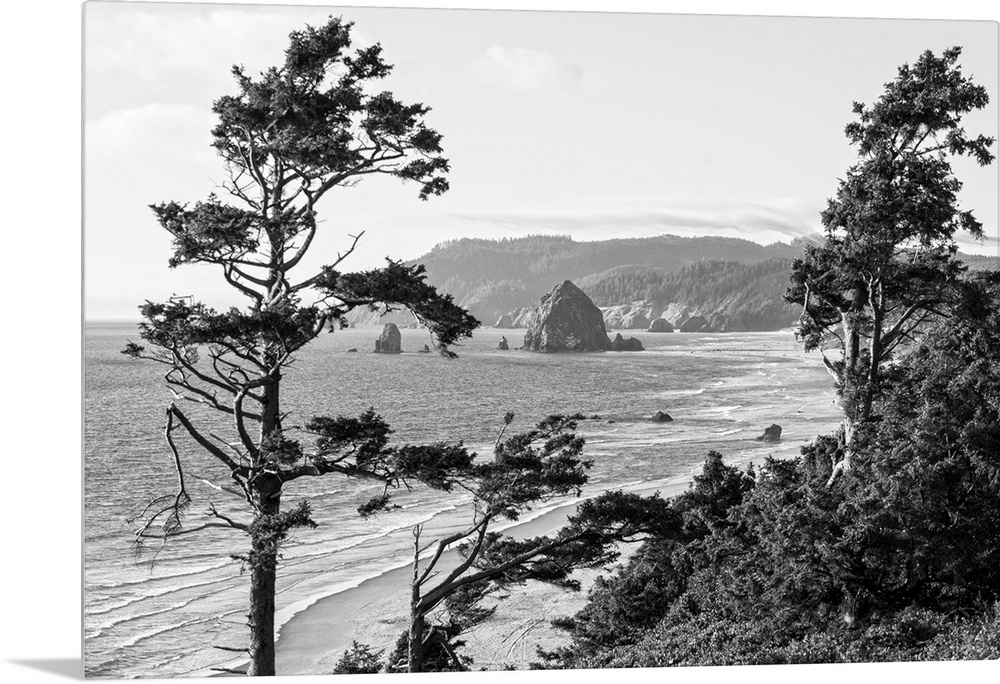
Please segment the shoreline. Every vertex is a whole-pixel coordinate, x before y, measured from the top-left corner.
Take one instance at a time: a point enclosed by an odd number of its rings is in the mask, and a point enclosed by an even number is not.
[[[334,584],[318,595],[279,610],[276,615],[276,671],[282,675],[310,675],[331,674],[336,663],[353,641],[370,646],[374,651],[391,650],[400,634],[408,627],[409,597],[412,563],[408,562],[348,586]],[[472,656],[474,669],[511,665],[523,667],[535,656],[535,644],[551,649],[560,639],[548,622],[553,618],[574,613],[585,603],[589,586],[609,569],[576,571],[573,576],[581,580],[581,592],[573,592],[534,582],[511,588],[510,595],[517,600],[498,600],[496,615],[462,636],[467,643],[463,653]],[[582,502],[614,489],[597,491],[545,510],[533,517],[509,524],[501,530],[517,539],[552,533],[561,528]],[[745,450],[726,460],[727,464],[743,470],[752,462],[757,468],[765,457],[786,458],[799,456],[801,445],[811,440],[794,440]],[[686,472],[663,479],[640,483],[623,489],[645,497],[658,492],[666,499],[687,490],[702,466],[697,462]],[[238,670],[246,668],[246,658],[238,658],[215,666]],[[229,675],[203,668],[187,676],[216,677]],[[442,564],[457,561],[457,551],[452,547],[442,559]]]

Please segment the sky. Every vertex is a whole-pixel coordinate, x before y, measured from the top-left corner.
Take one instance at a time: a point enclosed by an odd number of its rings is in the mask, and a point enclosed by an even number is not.
[[[386,258],[413,260],[445,240],[463,237],[499,238],[538,234],[570,235],[577,241],[668,234],[739,236],[765,244],[820,231],[819,213],[856,156],[843,133],[854,101],[873,102],[902,63],[914,61],[924,50],[963,46],[962,70],[989,89],[993,103],[965,120],[967,131],[997,136],[997,24],[992,21],[958,21],[574,12],[541,12],[90,2],[84,12],[84,233],[85,315],[89,318],[131,317],[144,299],[161,300],[174,294],[194,294],[215,307],[239,302],[210,266],[166,267],[170,238],[156,223],[147,205],[164,201],[195,202],[218,188],[226,174],[210,146],[213,100],[236,91],[230,65],[240,63],[253,75],[280,62],[290,32],[337,15],[353,21],[356,47],[378,42],[395,70],[379,88],[431,107],[426,123],[440,132],[451,165],[449,193],[422,203],[415,187],[389,178],[371,179],[328,195],[319,207],[323,226],[307,268],[329,262],[361,230],[365,234],[347,265],[352,271],[378,266]],[[954,165],[965,186],[960,201],[983,222],[994,241],[977,244],[962,236],[960,246],[970,252],[996,253],[998,165],[984,169],[963,160]]]

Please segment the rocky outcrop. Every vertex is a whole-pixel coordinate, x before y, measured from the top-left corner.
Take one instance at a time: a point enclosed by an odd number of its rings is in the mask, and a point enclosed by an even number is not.
[[[647,330],[651,332],[673,332],[687,324],[691,332],[705,332],[708,326],[716,329],[707,318],[697,311],[681,303],[671,303],[663,310],[659,309],[655,303],[647,300],[639,300],[626,304],[601,308],[607,330]]]
[[[686,320],[681,324],[679,329],[681,333],[700,332],[713,332],[708,320],[701,316],[692,316]]]
[[[683,323],[693,316],[696,312],[692,311],[688,306],[680,303],[673,302],[668,305],[666,309],[662,312],[660,316],[670,322],[675,329],[679,328]]]
[[[543,296],[530,318],[531,322],[525,335],[523,348],[531,351],[560,352],[604,351],[611,348],[611,342],[607,335],[604,320],[600,310],[587,295],[570,281],[566,280]]]
[[[530,307],[522,307],[500,316],[497,321],[494,327],[504,329],[516,329],[529,327],[534,309]]]
[[[502,336],[498,345],[498,349],[503,351],[509,350],[509,345],[506,337]]]
[[[607,330],[618,330],[646,329],[654,316],[654,304],[644,300],[639,300],[627,304],[601,308]]]
[[[386,323],[380,336],[375,342],[375,353],[382,353],[386,354],[395,353],[401,353],[401,334],[396,324],[392,323]]]
[[[622,337],[621,333],[617,333],[615,338],[611,343],[611,350],[616,352],[629,351],[643,351],[644,349],[640,340],[632,337],[625,339]]]
[[[662,333],[673,332],[673,327],[667,319],[663,317],[658,317],[651,321],[647,332],[656,333]]]
[[[756,441],[760,441],[770,443],[776,443],[781,441],[781,437],[782,429],[780,425],[776,424],[772,424],[771,426],[765,429],[763,435],[756,438]]]
[[[729,316],[723,313],[714,313],[708,317],[708,322],[713,331],[724,332],[747,332],[747,326],[740,320]]]
[[[673,418],[668,414],[664,412],[660,411],[656,411],[651,417],[651,421],[660,423],[665,422],[673,422]]]
[[[345,317],[349,327],[381,326],[387,323],[393,323],[402,329],[410,326],[414,321],[414,315],[407,309],[402,308],[384,312],[380,309],[372,311],[366,306],[359,306],[350,311]],[[339,321],[335,317],[331,322],[334,329],[339,328]]]

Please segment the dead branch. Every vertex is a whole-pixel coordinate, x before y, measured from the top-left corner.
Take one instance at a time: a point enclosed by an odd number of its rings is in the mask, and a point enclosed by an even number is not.
[[[167,410],[169,414],[176,416],[190,436],[204,449],[228,467],[231,471],[243,473],[246,469],[235,462],[223,451],[204,436],[198,430],[175,404],[171,403]]]
[[[249,525],[234,520],[218,512],[213,503],[209,503],[209,514],[223,521],[233,528],[245,532],[249,532]]]

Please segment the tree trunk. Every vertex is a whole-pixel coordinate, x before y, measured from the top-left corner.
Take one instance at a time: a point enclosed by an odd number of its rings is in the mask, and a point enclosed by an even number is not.
[[[274,616],[275,606],[275,588],[276,558],[272,555],[268,557],[258,557],[251,569],[251,580],[249,618],[250,637],[249,650],[251,660],[247,674],[251,676],[275,676]]]
[[[850,472],[852,464],[853,438],[858,424],[866,422],[870,417],[879,382],[881,365],[883,312],[881,299],[874,301],[874,292],[870,291],[865,294],[865,300],[872,306],[872,333],[869,345],[869,354],[868,367],[863,371],[865,378],[862,386],[859,382],[860,336],[855,325],[844,324],[845,336],[851,341],[845,352],[845,363],[843,393],[849,401],[842,400],[842,408],[844,412],[843,431],[843,459],[834,466],[827,484],[831,485],[841,475]],[[863,293],[858,289],[855,293],[856,301]]]
[[[878,390],[880,378],[881,357],[883,352],[882,341],[883,312],[880,300],[877,305],[873,304],[872,331],[870,346],[870,354],[867,383],[865,390],[860,413],[858,417],[858,422],[864,422],[870,419],[874,399]]]
[[[414,601],[411,607],[411,616],[409,633],[408,638],[408,673],[423,672],[424,655],[425,647],[424,641],[426,626],[424,616],[417,610],[416,601]],[[414,593],[419,601],[419,594],[417,589]]]
[[[861,350],[861,337],[855,317],[859,315],[868,299],[866,291],[861,288],[855,288],[851,308],[846,311],[841,309],[841,314],[844,338],[844,355],[840,386],[840,405],[844,416],[841,448],[843,453],[842,459],[833,465],[831,474],[826,485],[831,486],[839,476],[851,470],[852,441],[857,421],[856,373]]]
[[[250,629],[249,651],[251,660],[247,674],[251,676],[275,676],[275,648],[274,635],[275,589],[277,558],[277,547],[272,537],[265,531],[258,530],[251,534],[250,579],[250,596],[248,616],[248,625]],[[262,483],[254,492],[263,517],[277,515],[280,509],[280,481],[276,483]],[[257,480],[278,480],[265,476]]]
[[[275,657],[274,624],[277,556],[277,544],[265,525],[251,533],[250,578],[250,599],[248,615],[250,663],[247,674],[251,676],[275,676]],[[260,471],[254,478],[252,486],[254,501],[257,509],[256,520],[280,514],[281,480],[275,475]],[[264,386],[261,428],[261,444],[269,436],[280,430],[279,395],[279,376]],[[262,467],[259,454],[257,468]]]

